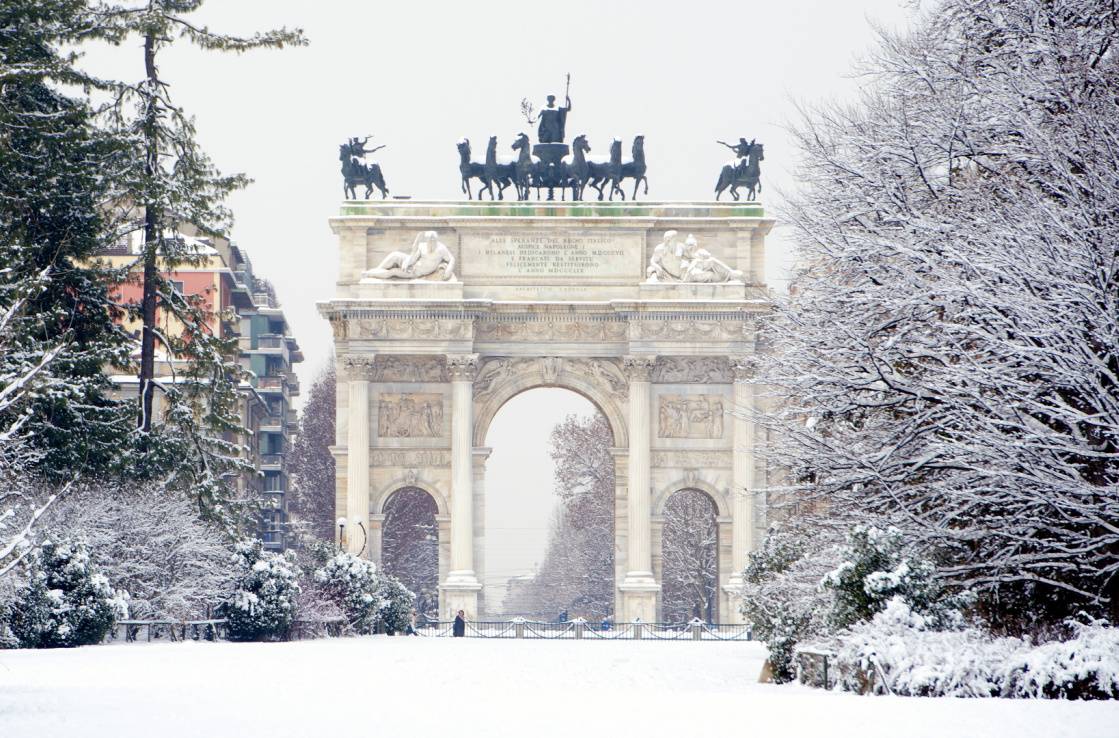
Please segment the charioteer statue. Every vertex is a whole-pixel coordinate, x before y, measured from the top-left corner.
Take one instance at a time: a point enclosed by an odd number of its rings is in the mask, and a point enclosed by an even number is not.
[[[615,193],[625,200],[622,184],[627,178],[634,181],[633,198],[637,196],[638,187],[643,184],[647,195],[648,189],[644,151],[644,136],[638,135],[633,140],[631,160],[623,160],[622,142],[616,138],[609,147],[609,161],[592,161],[585,155],[592,150],[585,135],[576,135],[570,147],[566,142],[566,119],[573,108],[570,93],[570,74],[567,74],[564,105],[557,107],[557,95],[547,95],[545,106],[538,110],[526,99],[521,100],[521,110],[528,123],[537,127],[537,143],[533,144],[527,132],[520,132],[510,146],[515,153],[515,162],[507,163],[498,161],[496,136],[490,136],[484,163],[471,160],[470,139],[462,138],[457,144],[463,192],[471,199],[470,180],[480,180],[479,200],[486,191],[494,199],[503,198],[503,191],[512,184],[519,200],[527,200],[534,188],[539,199],[543,188],[549,200],[554,200],[556,189],[564,199],[569,189],[572,200],[581,200],[588,185],[597,191],[599,200],[604,199],[604,190],[609,187],[609,199],[613,200]]]
[[[340,146],[339,158],[342,164],[342,173],[344,180],[344,196],[348,199],[356,199],[356,186],[360,184],[365,186],[365,199],[369,199],[374,187],[380,190],[383,198],[387,198],[388,192],[380,166],[376,161],[366,165],[364,157],[386,147],[382,144],[371,149],[365,148],[372,136],[367,136],[363,139],[354,136]]]
[[[735,163],[725,165],[722,169],[715,189],[717,201],[723,191],[729,187],[731,196],[739,201],[738,187],[742,186],[748,188],[748,199],[753,200],[757,193],[761,193],[760,176],[760,161],[764,159],[764,147],[753,139],[748,142],[742,136],[734,146],[723,141],[715,141],[732,150],[736,156]]]

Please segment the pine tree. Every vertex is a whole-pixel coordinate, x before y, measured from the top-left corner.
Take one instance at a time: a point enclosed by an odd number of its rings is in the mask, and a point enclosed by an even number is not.
[[[246,469],[238,394],[243,372],[237,364],[235,339],[220,334],[220,316],[213,315],[201,299],[187,299],[175,291],[161,272],[204,258],[178,233],[187,225],[203,234],[223,235],[232,223],[225,197],[250,181],[243,175],[223,176],[199,147],[191,118],[172,102],[169,83],[161,77],[158,65],[159,52],[179,39],[206,50],[234,52],[305,43],[301,32],[284,29],[240,37],[217,33],[192,22],[187,16],[201,7],[204,0],[146,0],[142,2],[102,3],[91,8],[95,28],[88,36],[119,45],[135,37],[142,41],[144,76],[138,83],[112,82],[115,104],[108,109],[107,121],[119,139],[128,146],[117,182],[116,200],[141,236],[142,300],[134,309],[143,326],[140,346],[138,427],[143,465],[131,471],[141,476],[165,476],[169,482],[193,491],[203,516],[232,520],[245,519],[234,506],[230,480]],[[186,370],[169,383],[155,376],[157,347],[173,360],[186,362]],[[156,326],[157,310],[185,326],[180,336],[161,335]],[[161,426],[154,414],[156,389],[161,391],[166,408]]]
[[[51,376],[22,410],[29,414],[21,427],[29,448],[38,451],[34,470],[59,479],[106,469],[117,463],[130,441],[130,404],[112,401],[104,365],[127,365],[127,337],[114,321],[121,316],[108,295],[118,275],[97,265],[92,256],[113,239],[112,225],[104,208],[110,189],[109,179],[118,161],[120,146],[94,126],[94,115],[86,101],[61,94],[58,86],[92,83],[75,68],[75,55],[61,53],[58,47],[88,30],[90,18],[78,0],[13,0],[0,6],[0,259],[5,284],[19,290],[5,289],[0,304],[11,307],[18,291],[22,307],[8,321],[3,362],[31,362],[59,347],[46,372]]]

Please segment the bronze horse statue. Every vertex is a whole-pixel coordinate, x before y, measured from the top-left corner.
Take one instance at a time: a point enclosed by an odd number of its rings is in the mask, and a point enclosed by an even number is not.
[[[625,194],[620,185],[623,175],[623,164],[621,154],[621,140],[616,138],[612,142],[610,148],[610,159],[608,163],[596,165],[592,162],[592,179],[590,183],[599,193],[599,200],[603,200],[603,193],[602,188],[609,182],[610,190],[609,200],[612,201],[615,191],[625,200]]]
[[[380,190],[383,199],[387,198],[388,190],[379,164],[373,163],[368,165],[364,164],[351,154],[351,150],[348,144],[340,145],[340,153],[341,169],[344,180],[344,196],[348,199],[356,199],[356,187],[359,183],[365,187],[364,199],[370,199],[374,187]]]
[[[497,136],[491,136],[487,145],[486,158],[483,167],[483,176],[484,188],[490,192],[491,200],[494,199],[493,190],[494,183],[498,186],[498,192],[497,199],[504,199],[503,195],[504,189],[513,183],[515,174],[515,165],[511,163],[498,163],[497,158]],[[479,199],[481,199],[481,190],[479,190]]]
[[[638,187],[643,181],[645,185],[644,194],[648,195],[648,182],[646,174],[646,165],[643,145],[645,136],[637,135],[634,140],[632,147],[633,160],[623,164],[620,181],[630,178],[634,180],[634,188],[632,199],[636,201]],[[625,199],[623,190],[622,199]]]
[[[471,147],[468,139],[464,138],[457,143],[457,147],[460,157],[460,172],[462,179],[462,191],[468,195],[468,199],[473,199],[470,187],[470,179],[477,178],[482,182],[483,187],[479,191],[479,199],[481,199],[481,193],[486,184],[484,166],[476,162],[471,162]],[[491,200],[493,196],[491,187]]]
[[[761,193],[760,174],[760,161],[764,160],[764,145],[755,143],[750,146],[748,158],[741,160],[737,165],[727,164],[722,169],[715,189],[717,201],[722,193],[729,186],[731,195],[735,201],[740,200],[737,187],[746,187],[748,191],[748,200],[754,200],[757,193]]]

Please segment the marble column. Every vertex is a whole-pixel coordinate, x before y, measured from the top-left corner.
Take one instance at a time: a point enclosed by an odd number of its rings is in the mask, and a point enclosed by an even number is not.
[[[742,577],[750,552],[754,547],[754,497],[756,490],[754,471],[755,427],[750,415],[754,410],[754,385],[755,365],[752,359],[741,359],[732,363],[734,378],[733,464],[731,569],[723,588],[728,601],[727,608],[732,622],[742,622],[738,601],[743,583]]]
[[[652,520],[651,515],[651,378],[656,356],[627,356],[623,361],[629,380],[629,438],[627,506],[627,558],[625,578],[619,587],[623,596],[623,618],[628,621],[638,619],[648,622],[655,619],[656,597],[659,587],[652,572],[651,537]]]
[[[474,354],[462,355],[448,355],[447,362],[452,388],[452,423],[451,442],[452,452],[451,475],[451,553],[450,570],[443,585],[444,615],[452,616],[459,609],[465,610],[468,617],[477,617],[477,597],[481,586],[476,577],[473,561],[474,510],[473,487],[473,382],[478,365],[478,356]]]
[[[364,356],[348,362],[348,414],[345,549],[352,554],[368,556],[370,437],[369,394],[369,382],[362,366],[373,358]]]

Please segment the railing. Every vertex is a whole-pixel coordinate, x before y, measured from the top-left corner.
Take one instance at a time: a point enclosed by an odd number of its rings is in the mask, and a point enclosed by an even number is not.
[[[748,641],[753,638],[748,625],[719,625],[696,622],[686,623],[646,623],[642,622],[594,623],[577,620],[563,623],[534,621],[517,618],[506,621],[467,621],[464,636],[476,638],[562,640]],[[171,620],[122,620],[117,622],[104,642],[203,641],[228,640],[227,620],[222,619],[185,621]],[[300,640],[342,636],[348,631],[345,619],[340,617],[309,620],[295,620],[284,640]],[[453,621],[428,621],[417,628],[417,635],[428,637],[453,637]]]
[[[266,335],[260,335],[257,339],[257,349],[282,349],[284,340],[283,336],[271,334]]]
[[[561,640],[664,640],[743,641],[753,640],[750,626],[735,624],[709,624],[695,621],[688,623],[646,623],[642,622],[598,623],[575,621],[558,623],[526,620],[518,618],[510,621],[468,621],[464,630],[465,637]],[[433,621],[418,627],[418,635],[433,637],[452,637],[453,621]]]

